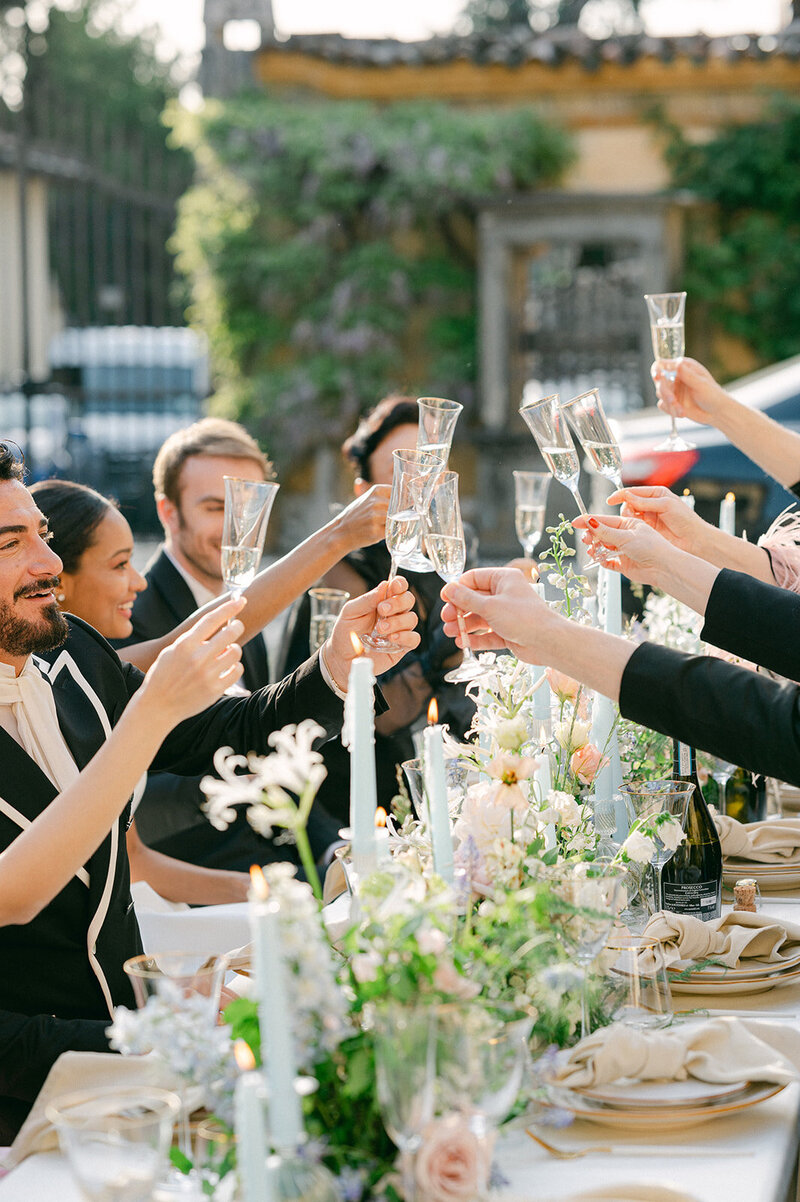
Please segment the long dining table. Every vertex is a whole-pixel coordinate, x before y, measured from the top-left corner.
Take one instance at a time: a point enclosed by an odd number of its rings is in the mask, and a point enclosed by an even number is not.
[[[579,1153],[572,1159],[557,1157],[532,1141],[521,1125],[504,1132],[497,1143],[495,1160],[504,1180],[491,1193],[492,1202],[566,1202],[573,1199],[607,1199],[611,1202],[796,1202],[798,1151],[800,1139],[800,1084],[791,1084],[769,1100],[737,1113],[678,1130],[633,1134],[624,1129],[609,1129],[579,1121],[564,1129],[533,1128],[560,1151]],[[0,1202],[83,1202],[63,1157],[57,1151],[31,1156],[0,1181]],[[707,1011],[800,1024],[800,984],[794,983],[760,994],[679,995],[674,998],[675,1011]],[[761,910],[780,919],[800,922],[800,890],[796,896],[772,902],[765,896]],[[610,1153],[583,1150],[599,1146],[614,1148]]]

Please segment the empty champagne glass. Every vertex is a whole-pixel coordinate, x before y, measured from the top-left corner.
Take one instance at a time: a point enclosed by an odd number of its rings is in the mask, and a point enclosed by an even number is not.
[[[379,1006],[372,1017],[377,1099],[386,1131],[401,1153],[404,1202],[414,1202],[416,1194],[414,1170],[414,1157],[422,1142],[423,1134],[434,1113],[436,1065],[435,1008],[431,1005],[390,1003]]]
[[[645,294],[644,298],[648,308],[653,352],[666,378],[673,381],[676,377],[677,367],[685,352],[685,312],[686,292],[658,294]],[[679,451],[694,449],[695,444],[682,437],[678,432],[676,418],[671,415],[671,431],[667,438],[655,446],[654,450]]]
[[[423,397],[417,400],[419,411],[419,425],[417,449],[431,451],[442,455],[446,466],[452,442],[455,426],[463,407],[460,403],[443,398]]]
[[[447,582],[457,580],[465,571],[466,547],[458,493],[458,473],[445,471],[437,479],[432,490],[428,509],[424,519],[425,538],[431,560],[436,571]],[[462,615],[459,610],[457,620],[464,644],[462,663],[445,675],[444,680],[453,683],[469,682],[494,673],[493,667],[482,665],[472,651]]]
[[[349,592],[339,589],[321,587],[309,589],[310,609],[310,618],[309,639],[311,652],[318,650],[331,634],[337,618],[343,607],[350,598]]]
[[[223,579],[232,596],[238,598],[255,577],[262,556],[267,527],[272,505],[279,487],[278,483],[262,481],[257,482],[226,476],[224,480],[225,488],[225,501],[221,559]]]
[[[680,780],[667,779],[634,783],[622,786],[621,791],[630,802],[638,820],[651,820],[662,814],[669,814],[684,825],[687,807],[694,785]],[[650,861],[654,876],[654,890],[656,910],[662,909],[662,874],[664,865],[675,856],[676,847],[670,848],[655,835],[653,853]],[[648,823],[654,825],[657,833],[658,824]]]
[[[549,472],[539,472],[515,470],[513,474],[515,487],[515,525],[517,536],[523,548],[525,559],[532,559],[534,550],[541,538],[544,528],[547,494],[552,477]]]
[[[621,455],[617,441],[610,428],[596,389],[592,389],[563,403],[561,407],[596,471],[612,481],[617,489],[622,488],[621,467]]]
[[[175,1120],[180,1108],[180,1100],[176,1094],[159,1088],[143,1086],[122,1086],[74,1092],[58,1096],[46,1107],[47,1118],[57,1130],[60,1144],[83,1196],[89,1202],[151,1202],[157,1181],[165,1169]]]
[[[554,477],[571,491],[580,511],[584,514],[588,512],[579,491],[580,462],[565,417],[560,408],[558,394],[553,394],[535,402],[523,403],[520,412],[538,445],[546,465]]]
[[[441,454],[427,451],[393,450],[393,479],[385,530],[385,541],[391,557],[391,565],[388,581],[393,580],[400,566],[414,570],[420,553],[422,520],[428,508],[431,493],[437,477],[443,470],[444,460]],[[376,624],[372,631],[360,640],[367,648],[388,652],[400,650],[399,645],[381,635]]]

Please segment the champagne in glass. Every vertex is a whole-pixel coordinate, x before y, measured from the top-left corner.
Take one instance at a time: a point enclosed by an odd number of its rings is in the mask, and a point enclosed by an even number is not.
[[[620,450],[602,407],[597,389],[592,389],[564,403],[561,408],[579,439],[595,470],[612,481],[618,489],[622,487]]]
[[[523,548],[525,558],[532,559],[534,550],[540,539],[544,529],[547,494],[551,478],[550,473],[521,471],[514,470],[513,474],[515,487],[515,524],[517,536]]]
[[[577,454],[565,418],[560,409],[558,394],[553,394],[534,402],[523,402],[520,412],[534,437],[547,466],[554,477],[571,491],[578,507],[584,515],[588,512],[581,497],[578,486],[580,466]]]
[[[441,458],[443,467],[447,465],[456,423],[464,407],[459,403],[445,398],[423,397],[417,400],[419,415],[417,450],[433,453]],[[404,557],[404,566],[414,571],[431,571],[435,570],[424,544],[424,530],[420,527],[417,531],[417,544],[415,548],[406,550]]]
[[[685,312],[686,292],[658,294],[645,294],[650,323],[651,337],[654,356],[668,380],[676,379],[677,368],[685,352]],[[671,416],[671,430],[669,436],[656,446],[654,450],[681,451],[693,449],[695,445],[682,437],[678,432],[675,416]]]
[[[331,634],[342,608],[350,598],[349,592],[339,589],[320,587],[309,589],[310,615],[309,644],[312,651],[318,650]]]
[[[226,476],[224,480],[225,488],[225,504],[222,541],[222,574],[224,582],[234,597],[239,597],[255,576],[262,555],[269,517],[279,485],[272,482],[248,480]]]
[[[222,576],[232,593],[240,595],[255,577],[262,554],[262,549],[258,547],[247,547],[223,544],[221,551],[221,558]]]

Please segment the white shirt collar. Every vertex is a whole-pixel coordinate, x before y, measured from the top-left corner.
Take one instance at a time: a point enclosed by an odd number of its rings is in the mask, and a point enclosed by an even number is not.
[[[200,608],[220,595],[222,589],[218,592],[213,592],[191,575],[178,561],[165,545],[163,549],[166,556],[185,582],[193,595],[197,608]]]

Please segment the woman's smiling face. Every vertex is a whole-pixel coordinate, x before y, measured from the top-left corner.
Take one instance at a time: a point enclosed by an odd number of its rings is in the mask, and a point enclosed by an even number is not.
[[[91,625],[107,639],[127,638],[132,632],[131,611],[136,595],[146,587],[145,579],[132,565],[133,537],[127,521],[115,508],[109,508],[94,531],[92,543],[83,553],[77,570],[73,573],[62,573],[61,579],[64,598],[61,608],[76,615]]]

